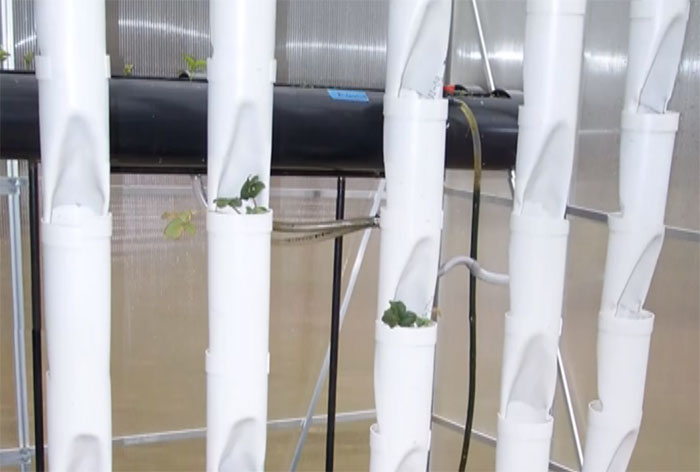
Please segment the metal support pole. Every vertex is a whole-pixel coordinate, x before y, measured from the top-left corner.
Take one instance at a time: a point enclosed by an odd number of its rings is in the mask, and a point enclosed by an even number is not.
[[[290,472],[296,471],[299,463],[304,445],[308,435],[309,428],[313,424],[314,420],[313,414],[316,408],[323,384],[328,375],[330,360],[330,343],[327,348],[323,363],[319,372],[311,399],[304,419],[301,426],[302,430],[298,440],[290,467]],[[372,228],[365,229],[363,234],[348,281],[340,310],[340,329],[342,327],[354,290],[365,255],[371,234]],[[382,180],[377,188],[369,214],[371,216],[376,215],[379,209],[384,194],[385,182]],[[335,415],[339,418],[340,415]]]
[[[18,160],[7,160],[7,176],[14,181],[14,191],[8,195],[9,227],[12,290],[13,296],[13,325],[15,388],[18,436],[18,443],[22,456],[20,467],[21,472],[27,471],[32,456],[28,453],[29,441],[29,426],[27,400],[26,358],[25,342],[23,273],[22,266],[22,243],[20,211],[20,191],[21,187]]]
[[[332,308],[330,346],[330,361],[328,395],[326,446],[326,472],[333,471],[334,455],[334,446],[336,403],[339,335],[340,321],[340,296],[342,281],[342,253],[343,237],[335,238],[334,249],[332,299]],[[341,221],[344,217],[345,189],[346,185],[345,177],[338,177],[337,184],[336,211],[335,218]]]
[[[484,34],[477,2],[477,0],[471,0],[478,36],[480,50],[484,67],[484,71],[486,76],[489,92],[493,92],[496,88],[486,46]]]
[[[38,170],[39,162],[32,160],[29,167],[29,197],[30,231],[31,275],[32,321],[32,347],[34,420],[35,442],[36,471],[41,472],[45,470],[43,396],[43,379],[41,333],[42,329],[41,308],[40,238],[39,237],[40,223]]]
[[[572,396],[570,391],[562,354],[560,349],[558,349],[557,356],[557,364],[559,375],[559,379],[565,398],[566,406],[569,417],[573,439],[575,447],[579,467],[583,468],[583,450],[574,409],[573,404]]]

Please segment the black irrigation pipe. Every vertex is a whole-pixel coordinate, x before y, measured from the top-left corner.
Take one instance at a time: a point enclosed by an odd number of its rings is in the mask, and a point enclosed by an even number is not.
[[[330,342],[330,356],[328,390],[327,424],[326,439],[326,462],[325,471],[329,472],[334,470],[334,446],[336,411],[337,378],[338,368],[338,349],[339,345],[341,289],[342,281],[342,256],[343,240],[342,236],[335,239],[334,248],[332,295],[332,308]],[[344,216],[345,193],[346,183],[345,177],[340,176],[337,181],[336,211],[335,215],[337,220],[342,220]]]
[[[45,471],[43,396],[43,379],[41,334],[42,330],[41,307],[40,241],[39,236],[40,227],[39,204],[38,162],[32,161],[29,166],[29,200],[30,234],[31,280],[32,335],[32,355],[33,389],[34,423],[36,471],[41,472]]]
[[[335,98],[333,89],[276,85],[274,89],[273,114],[272,171],[277,174],[351,176],[379,176],[383,171],[383,92],[375,90],[356,90],[345,94],[352,100]],[[202,174],[206,172],[207,140],[207,82],[113,77],[109,82],[110,161],[113,171],[121,173],[186,173],[193,169]],[[0,75],[0,155],[20,159],[40,159],[38,84],[33,74],[3,71]],[[485,159],[483,165],[485,169],[509,169],[515,165],[518,126],[517,117],[522,98],[517,94],[510,98],[471,96],[464,98],[478,119]],[[470,168],[472,164],[472,149],[466,121],[455,102],[449,104],[444,163],[448,169]]]

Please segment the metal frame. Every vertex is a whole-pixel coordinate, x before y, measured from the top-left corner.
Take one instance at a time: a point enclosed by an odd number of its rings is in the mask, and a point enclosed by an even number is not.
[[[124,446],[204,437],[204,428],[197,428],[186,430],[158,432],[123,436],[114,438],[114,444]],[[558,361],[559,380],[565,397],[572,437],[579,462],[581,458],[581,443],[578,425],[573,407],[573,397],[568,380],[563,356],[559,352]],[[36,453],[28,442],[16,448],[0,450],[0,466],[29,464]],[[12,206],[19,205],[20,190],[27,187],[27,180],[12,173],[8,166],[8,177],[0,178],[0,195],[9,195],[11,203],[10,214],[13,214]],[[277,419],[267,422],[271,429],[301,428],[302,432],[313,423],[321,424],[327,421],[327,415],[311,416],[310,422],[306,417]],[[279,190],[273,190],[272,194],[290,197],[311,197],[332,198],[338,194],[332,190],[313,190],[298,188]],[[567,214],[594,221],[605,222],[607,215],[602,212],[586,208],[570,206]],[[347,422],[371,420],[374,416],[373,410],[337,413],[335,417],[336,422]],[[667,236],[676,239],[700,242],[700,232],[688,229],[668,227]],[[375,205],[381,202],[381,190],[352,190],[346,192],[345,198],[356,199],[367,199],[375,197]],[[436,414],[432,417],[434,424],[444,426],[453,431],[463,434],[464,426]],[[492,195],[481,195],[484,201],[507,207],[512,205],[511,199]],[[461,198],[471,198],[471,191],[445,187],[445,195]],[[338,314],[342,316],[351,299],[353,283],[349,283]],[[17,296],[23,291],[22,280],[13,269],[13,296]],[[474,430],[472,433],[475,438],[491,445],[495,444],[495,438],[487,434]],[[30,171],[29,188],[31,197],[32,185],[37,185],[36,162],[30,162]],[[12,257],[19,262],[21,255],[21,244],[11,243]],[[364,251],[358,250],[350,280],[356,279],[355,269],[364,257]],[[574,470],[553,461],[550,465],[554,471],[569,471]],[[179,190],[191,192],[191,186],[172,186],[167,191]],[[11,229],[10,238],[17,242],[21,241],[21,234]],[[30,223],[30,232],[37,225],[38,210]],[[295,455],[300,455],[305,440],[301,437]],[[40,333],[41,326],[35,323],[32,331],[35,336]],[[15,363],[19,365],[24,364],[22,371],[26,372],[26,360]],[[17,304],[13,302],[13,310],[18,311]],[[18,223],[14,228],[21,229]],[[34,365],[40,371],[41,366]],[[42,453],[45,448],[41,446]],[[15,215],[19,216],[18,210]]]
[[[12,298],[13,304],[13,348],[18,440],[18,444],[20,452],[19,463],[21,472],[28,471],[30,462],[29,443],[29,426],[26,371],[26,350],[24,334],[24,300],[21,225],[21,216],[20,197],[22,182],[19,177],[19,163],[15,160],[8,160],[6,164],[7,170],[7,180],[11,187],[8,197],[8,208],[9,220]]]

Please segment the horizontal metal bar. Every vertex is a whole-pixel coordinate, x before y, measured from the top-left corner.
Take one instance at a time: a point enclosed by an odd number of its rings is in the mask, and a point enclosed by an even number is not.
[[[567,215],[603,223],[607,223],[608,213],[603,211],[593,209],[574,205],[568,205],[566,211]],[[665,235],[671,239],[684,240],[692,242],[700,242],[700,231],[691,229],[667,225]],[[509,207],[512,206],[512,198],[481,193],[481,202],[487,202]],[[459,189],[445,186],[445,194],[449,196],[454,196],[464,198],[471,198],[472,192],[468,190]]]
[[[11,448],[7,449],[0,449],[0,468],[4,467],[8,467],[19,464],[23,463],[24,459],[27,455],[33,456],[33,449],[25,449],[23,450],[19,448]]]
[[[432,419],[433,423],[444,427],[460,434],[464,434],[465,429],[464,425],[439,415],[433,414]],[[495,447],[497,442],[496,438],[485,433],[474,430],[472,432],[472,437],[480,441]],[[555,461],[550,461],[549,466],[550,471],[555,472],[576,472],[576,470]]]
[[[129,446],[170,442],[203,438],[207,435],[205,427],[187,429],[136,434],[113,437],[113,446]],[[21,463],[24,457],[31,457],[35,454],[33,445],[28,449],[13,448],[0,450],[0,467],[7,467]],[[372,420],[377,416],[375,410],[360,410],[351,412],[337,413],[336,418],[336,423],[347,423]],[[305,417],[270,419],[267,424],[269,430],[279,430],[299,428],[303,427]],[[317,415],[312,418],[312,424],[326,424],[328,415]]]

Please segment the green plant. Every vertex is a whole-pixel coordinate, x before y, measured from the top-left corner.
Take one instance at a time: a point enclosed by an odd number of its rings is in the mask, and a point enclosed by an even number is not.
[[[25,64],[25,69],[30,69],[31,67],[32,62],[34,59],[35,54],[34,51],[28,51],[23,55],[23,59]]]
[[[405,305],[402,301],[389,301],[389,308],[384,313],[381,320],[391,328],[398,326],[401,327],[424,327],[429,325],[431,321],[430,319],[419,316],[415,313],[407,309]]]
[[[191,81],[195,73],[206,70],[206,59],[197,59],[190,55],[186,54],[182,56],[187,66],[186,72]]]
[[[0,47],[0,64],[4,62],[6,59],[10,57],[10,55],[7,51]]]
[[[219,209],[229,207],[233,209],[236,213],[241,214],[240,210],[247,201],[252,201],[252,206],[246,205],[246,214],[261,214],[266,213],[270,210],[263,206],[257,204],[256,199],[259,195],[266,187],[256,174],[248,177],[242,186],[239,197],[227,198],[218,198],[213,201]],[[178,212],[166,212],[162,214],[161,218],[168,221],[163,233],[166,239],[176,240],[181,239],[183,235],[187,235],[192,236],[196,234],[196,227],[193,218],[197,212],[190,210]]]
[[[217,208],[222,208],[229,207],[240,214],[240,210],[246,201],[252,201],[253,206],[246,205],[246,214],[262,214],[270,211],[266,207],[258,205],[256,199],[266,187],[256,174],[248,177],[242,186],[238,197],[221,197],[214,200]]]
[[[196,233],[196,227],[192,220],[195,212],[188,210],[187,211],[177,212],[164,212],[161,218],[169,220],[163,232],[166,238],[176,240],[181,238],[185,234],[192,236]]]
[[[134,64],[128,63],[127,62],[124,66],[124,75],[128,77],[129,77],[133,76],[134,68]]]

